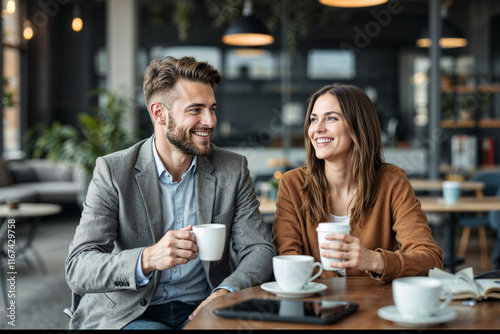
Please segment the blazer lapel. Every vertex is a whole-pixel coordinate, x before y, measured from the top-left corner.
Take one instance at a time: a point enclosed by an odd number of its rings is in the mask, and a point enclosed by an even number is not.
[[[156,165],[154,161],[152,150],[152,141],[155,137],[153,136],[148,140],[146,141],[140,150],[138,155],[137,162],[135,167],[138,171],[135,177],[142,197],[143,202],[148,218],[150,228],[154,242],[155,243],[159,241],[164,234],[164,230],[163,213],[161,201],[161,193],[158,182]]]
[[[197,168],[195,174],[195,188],[197,212],[197,224],[208,224],[212,222],[212,216],[215,197],[215,192],[216,180],[215,176],[211,175],[214,169],[207,157],[198,157]]]

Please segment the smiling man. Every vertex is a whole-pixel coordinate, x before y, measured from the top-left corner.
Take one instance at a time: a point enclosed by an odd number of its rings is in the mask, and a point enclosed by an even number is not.
[[[98,158],[80,221],[66,261],[66,278],[73,292],[83,296],[69,324],[72,329],[180,329],[199,312],[201,308],[217,296],[265,282],[271,277],[274,249],[262,219],[245,157],[219,148],[209,142],[216,125],[216,103],[213,87],[221,82],[221,75],[213,66],[190,57],[178,59],[168,57],[152,61],[145,73],[143,88],[147,108],[154,126],[154,135],[128,149]],[[225,223],[227,232],[224,253],[221,261],[211,262],[201,261],[197,255],[198,249],[191,231],[194,224]],[[230,245],[236,254],[239,265],[232,273],[230,267]]]

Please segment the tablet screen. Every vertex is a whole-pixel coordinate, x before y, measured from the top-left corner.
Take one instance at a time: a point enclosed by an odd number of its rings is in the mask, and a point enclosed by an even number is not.
[[[330,300],[318,300],[312,301],[296,300],[274,299],[251,299],[220,309],[215,310],[215,314],[223,317],[236,318],[244,320],[255,320],[310,323],[327,324],[332,323],[355,311],[358,307],[358,304],[346,301]]]

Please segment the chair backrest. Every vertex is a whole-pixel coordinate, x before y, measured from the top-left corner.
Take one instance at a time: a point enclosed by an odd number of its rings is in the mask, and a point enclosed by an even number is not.
[[[82,296],[73,292],[72,293],[72,302],[71,307],[66,308],[62,311],[69,317],[72,318],[72,317],[78,306],[81,298],[82,298]]]
[[[497,237],[500,241],[500,211],[490,211],[489,214],[489,219],[490,227],[497,231]],[[500,197],[500,186],[497,190],[496,195],[498,197]]]
[[[500,171],[483,171],[477,173],[471,177],[471,181],[479,181],[485,183],[485,187],[483,191],[484,196],[495,196],[497,193],[497,191],[500,187]]]

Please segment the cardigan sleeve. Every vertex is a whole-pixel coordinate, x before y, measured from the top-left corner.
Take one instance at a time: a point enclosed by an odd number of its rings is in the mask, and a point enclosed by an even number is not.
[[[291,183],[291,173],[285,173],[280,180],[276,204],[276,210],[272,233],[273,241],[278,255],[300,255],[304,254],[304,245],[303,238],[304,234],[302,220],[300,213],[300,202],[294,201],[298,189],[295,189]]]
[[[395,233],[395,237],[399,246],[397,250],[377,248],[376,251],[381,252],[386,262],[386,268],[381,276],[377,276],[370,273],[370,276],[378,280],[387,282],[402,276],[411,276],[428,275],[428,270],[436,267],[443,268],[443,251],[434,242],[425,212],[421,208],[420,202],[416,197],[410,182],[405,175],[394,178],[391,178],[397,182],[387,182],[383,179],[381,183],[390,184],[390,187],[380,187],[386,193],[380,193],[379,196],[387,196],[390,202],[390,206],[392,225],[392,231],[387,231],[387,233]]]

